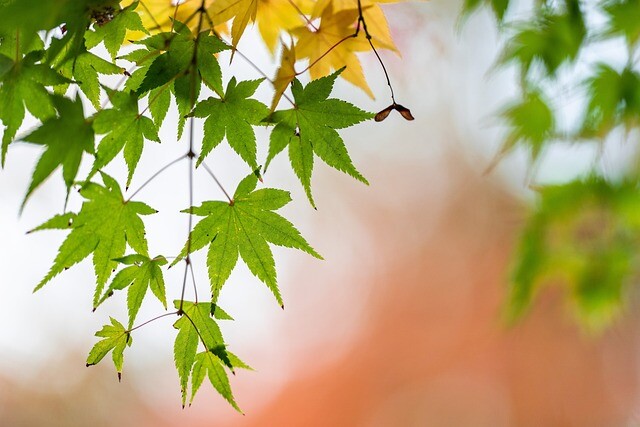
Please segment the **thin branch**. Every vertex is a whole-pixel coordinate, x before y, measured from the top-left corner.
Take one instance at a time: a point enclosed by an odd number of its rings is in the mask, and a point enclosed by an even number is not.
[[[194,186],[193,178],[194,172],[193,160],[195,156],[194,149],[194,118],[190,116],[189,123],[189,151],[187,155],[189,162],[188,184],[189,188],[189,208],[188,231],[185,264],[185,271],[182,285],[179,312],[182,313],[187,280],[187,275],[191,261],[190,257],[192,242],[193,218]],[[197,28],[194,50],[191,60],[190,101],[190,109],[193,109],[197,100],[196,97],[197,59],[198,45],[200,40],[203,17],[206,13],[205,4],[205,0],[201,0],[200,7],[195,13],[200,13]],[[197,289],[196,291],[196,299],[197,297]]]
[[[393,105],[396,105],[395,97],[394,92],[387,69],[372,41],[372,37],[369,32],[367,28],[366,22],[364,18],[361,0],[357,0],[358,7],[358,11],[359,15],[356,29],[354,37],[358,36],[361,26],[365,34],[367,40],[378,60],[382,68],[388,85],[390,90]]]

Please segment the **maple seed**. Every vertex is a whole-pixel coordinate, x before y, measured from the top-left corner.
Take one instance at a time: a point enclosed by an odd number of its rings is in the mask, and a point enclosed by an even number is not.
[[[401,105],[397,104],[395,108],[402,116],[404,118],[409,121],[413,121],[414,119],[409,109]]]
[[[399,112],[405,120],[412,121],[414,120],[411,111],[407,108],[399,104],[394,103],[392,104],[376,114],[374,118],[375,122],[380,122],[386,119],[389,115],[392,110],[395,110]]]
[[[376,122],[380,122],[384,120],[388,117],[390,113],[393,109],[393,105],[391,105],[376,114],[374,119]]]

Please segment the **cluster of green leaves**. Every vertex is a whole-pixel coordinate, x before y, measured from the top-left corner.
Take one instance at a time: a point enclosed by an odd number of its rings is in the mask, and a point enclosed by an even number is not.
[[[342,100],[330,98],[334,83],[344,68],[304,85],[291,75],[291,108],[278,110],[276,101],[271,109],[253,96],[265,79],[242,81],[230,75],[225,90],[218,56],[233,47],[208,25],[212,21],[204,2],[184,22],[176,21],[153,28],[144,24],[145,14],[139,2],[106,0],[60,0],[52,3],[35,0],[0,0],[0,19],[0,120],[4,126],[1,155],[3,166],[10,154],[11,143],[26,142],[42,146],[42,153],[36,165],[22,205],[60,167],[68,199],[77,195],[71,191],[75,186],[83,203],[76,213],[64,210],[31,231],[62,230],[68,232],[50,269],[34,290],[38,290],[64,271],[91,256],[95,272],[94,311],[107,299],[126,290],[128,322],[112,321],[95,334],[99,339],[88,355],[87,366],[98,364],[110,351],[120,379],[125,349],[132,345],[132,335],[143,325],[169,315],[177,316],[174,356],[184,403],[191,402],[205,378],[238,411],[226,372],[250,367],[227,349],[217,321],[233,319],[217,305],[220,294],[240,258],[269,289],[283,308],[271,245],[298,249],[322,259],[289,221],[275,212],[292,201],[288,191],[257,187],[262,175],[259,163],[268,163],[287,146],[293,172],[298,177],[313,207],[311,180],[315,155],[332,167],[367,183],[353,164],[338,130],[369,120],[374,116]],[[151,255],[143,217],[159,213],[145,203],[132,199],[150,180],[127,198],[126,194],[144,152],[145,141],[161,142],[159,129],[166,120],[173,99],[177,108],[177,139],[185,141],[185,154],[174,161],[189,161],[191,175],[203,167],[217,180],[203,162],[225,140],[248,166],[233,196],[224,201],[205,201],[181,211],[187,215],[203,217],[188,234],[183,249],[170,265],[165,254]],[[196,288],[194,303],[184,300],[187,271],[193,268],[191,254],[206,247],[211,300],[199,302]],[[168,288],[163,275],[166,269],[183,261],[185,270],[180,299],[174,301],[175,311],[167,311]],[[150,290],[164,308],[164,314],[136,326],[136,318]],[[256,126],[270,127],[271,133],[267,159],[259,162]],[[122,156],[129,171],[125,179],[117,179],[104,171],[112,162]],[[186,122],[203,123],[204,137],[200,146],[196,145],[192,129],[184,136]],[[39,123],[29,131],[19,135],[28,111]],[[82,161],[92,162],[88,174],[79,177]],[[120,75],[122,81],[114,87],[103,76]],[[286,86],[274,83],[277,100]],[[192,177],[184,182],[193,199]],[[137,41],[122,49],[132,33]],[[351,22],[345,22],[345,31],[352,31]],[[234,43],[242,33],[234,30]]]
[[[502,114],[509,130],[501,154],[516,148],[526,150],[534,163],[539,162],[553,145],[570,143],[603,146],[609,142],[612,134],[622,132],[631,142],[640,125],[640,70],[637,59],[640,36],[640,0],[602,0],[588,3],[577,0],[536,1],[531,15],[521,20],[510,20],[510,11],[516,2],[505,0],[466,0],[464,10],[468,12],[481,5],[487,5],[493,10],[507,40],[501,60],[502,65],[516,67],[520,74],[521,98],[505,108]],[[598,330],[610,324],[620,313],[634,279],[640,272],[636,257],[640,233],[637,222],[639,162],[635,160],[630,167],[623,167],[613,176],[605,174],[595,163],[586,176],[577,176],[569,181],[548,186],[537,186],[539,200],[532,211],[515,255],[508,312],[513,320],[526,311],[538,289],[549,283],[563,283],[577,316],[589,330]],[[564,102],[568,97],[582,104],[582,113],[575,123],[562,120],[563,114],[568,107]],[[603,48],[616,51],[621,60],[608,62],[594,52]]]

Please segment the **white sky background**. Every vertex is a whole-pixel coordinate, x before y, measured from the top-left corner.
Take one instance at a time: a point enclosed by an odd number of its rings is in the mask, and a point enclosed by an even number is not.
[[[387,6],[392,31],[404,58],[382,53],[393,83],[398,102],[412,109],[416,122],[405,122],[394,112],[383,124],[367,123],[342,132],[355,164],[372,183],[369,188],[317,161],[312,182],[319,211],[311,209],[289,166],[286,153],[280,154],[265,177],[265,185],[290,190],[295,200],[282,211],[326,259],[323,263],[291,249],[273,249],[286,310],[281,311],[268,289],[240,262],[222,293],[221,305],[237,319],[224,325],[223,330],[232,350],[259,370],[231,380],[240,387],[236,394],[266,389],[275,394],[280,383],[301,368],[292,363],[301,353],[309,355],[310,364],[324,363],[333,356],[320,351],[328,343],[336,352],[358,326],[358,308],[354,301],[366,302],[366,290],[350,288],[350,283],[331,281],[368,262],[374,271],[376,261],[356,218],[350,216],[349,195],[362,191],[393,203],[409,203],[413,191],[437,191],[438,182],[407,182],[406,188],[389,188],[384,174],[391,170],[380,166],[424,162],[424,168],[441,168],[443,155],[451,148],[462,150],[478,172],[478,180],[499,146],[501,131],[493,115],[515,91],[511,72],[491,72],[499,47],[492,18],[486,11],[472,16],[457,33],[458,2],[435,0],[422,4]],[[36,376],[43,365],[55,369],[55,354],[72,351],[77,369],[84,369],[86,354],[95,340],[92,334],[112,317],[126,321],[126,294],[117,294],[94,313],[90,313],[94,284],[93,267],[89,259],[56,277],[35,295],[30,292],[47,271],[66,233],[52,230],[28,235],[24,233],[63,209],[64,189],[59,170],[34,192],[21,217],[18,211],[40,150],[32,145],[16,143],[10,147],[6,167],[0,175],[0,372],[25,380]],[[178,380],[173,364],[172,316],[138,330],[125,356],[125,380],[132,379],[153,404],[179,408]],[[181,163],[164,173],[135,197],[162,212],[145,218],[151,254],[176,255],[186,239],[187,216],[176,212],[188,206],[187,162]],[[166,122],[161,131],[162,146],[148,141],[130,189],[136,190],[153,172],[186,152],[188,140],[175,141],[175,123]],[[339,83],[333,94],[370,111],[378,111],[390,104],[384,77],[372,54],[362,58],[366,73],[378,100],[372,101],[349,84]],[[555,180],[574,175],[589,166],[594,151],[568,147],[556,150],[539,171],[541,179]],[[230,194],[249,168],[224,142],[206,160]],[[300,295],[306,284],[299,280],[302,276],[317,284],[317,277],[327,277],[322,286],[303,291],[321,307],[323,297],[333,304],[350,304],[352,316],[337,323],[326,321],[331,311],[315,312]],[[522,194],[525,180],[525,155],[508,157],[494,173],[509,176],[515,190]],[[265,70],[273,69],[267,52],[253,35],[244,38],[239,48]],[[204,170],[196,172],[195,201],[225,198]],[[165,274],[169,301],[179,297],[184,267],[182,263]],[[226,404],[203,387],[191,414]],[[197,279],[203,300],[208,294],[204,250],[194,257]],[[162,306],[150,295],[138,315],[136,324],[162,313]],[[232,67],[239,79],[261,77],[237,56]],[[259,160],[266,157],[268,131],[258,131]],[[121,155],[107,169],[113,176],[126,177]],[[301,332],[292,337],[287,324],[298,321]],[[266,103],[271,92],[267,82],[259,90]],[[78,210],[81,197],[72,193],[70,208]],[[225,81],[231,76],[222,59]],[[196,141],[201,138],[201,123],[196,128]],[[86,159],[79,177],[91,166]],[[112,364],[108,355],[103,364]]]

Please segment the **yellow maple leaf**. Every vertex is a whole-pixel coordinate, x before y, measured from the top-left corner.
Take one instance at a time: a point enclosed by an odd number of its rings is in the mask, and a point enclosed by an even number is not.
[[[297,74],[295,70],[296,57],[295,46],[288,47],[286,44],[282,43],[281,61],[275,77],[273,81],[273,85],[275,90],[274,96],[271,105],[271,111],[274,111],[277,105],[289,85],[295,78]]]
[[[172,26],[172,20],[175,19],[185,24],[194,31],[200,26],[201,32],[211,28],[211,21],[210,17],[202,16],[202,22],[198,10],[202,4],[202,0],[184,0],[178,3],[171,0],[142,0],[136,10],[141,17],[144,26],[151,31],[159,31],[166,32],[171,30]],[[220,34],[225,34],[228,32],[226,22],[219,25],[215,25],[215,31]],[[215,0],[204,0],[205,7],[209,7]],[[127,0],[120,3],[124,6],[132,3],[134,0]]]
[[[387,21],[383,11],[377,3],[392,3],[404,0],[361,0],[361,5],[363,9],[363,17],[367,25],[368,31],[376,48],[383,48],[392,50],[399,53],[393,41]],[[334,12],[358,9],[357,0],[318,0],[315,5],[311,14],[311,18],[316,18],[321,16],[323,10],[331,3]]]
[[[291,30],[297,38],[296,51],[299,58],[309,58],[309,70],[312,80],[328,75],[333,71],[346,66],[345,71],[340,75],[344,79],[361,88],[373,99],[373,93],[367,83],[360,63],[355,53],[370,50],[370,46],[366,39],[363,31],[356,37],[351,37],[355,31],[355,27],[359,14],[357,9],[350,9],[334,12],[332,3],[328,2],[320,17],[320,24],[314,28],[307,26]]]
[[[250,21],[255,23],[259,0],[214,0],[207,8],[208,12],[216,25],[226,22],[233,19],[231,31],[232,45],[236,46]]]
[[[314,5],[313,0],[258,0],[257,24],[262,38],[273,55],[278,44],[278,38],[281,32],[286,32],[305,24],[306,20],[304,15],[310,15]]]

